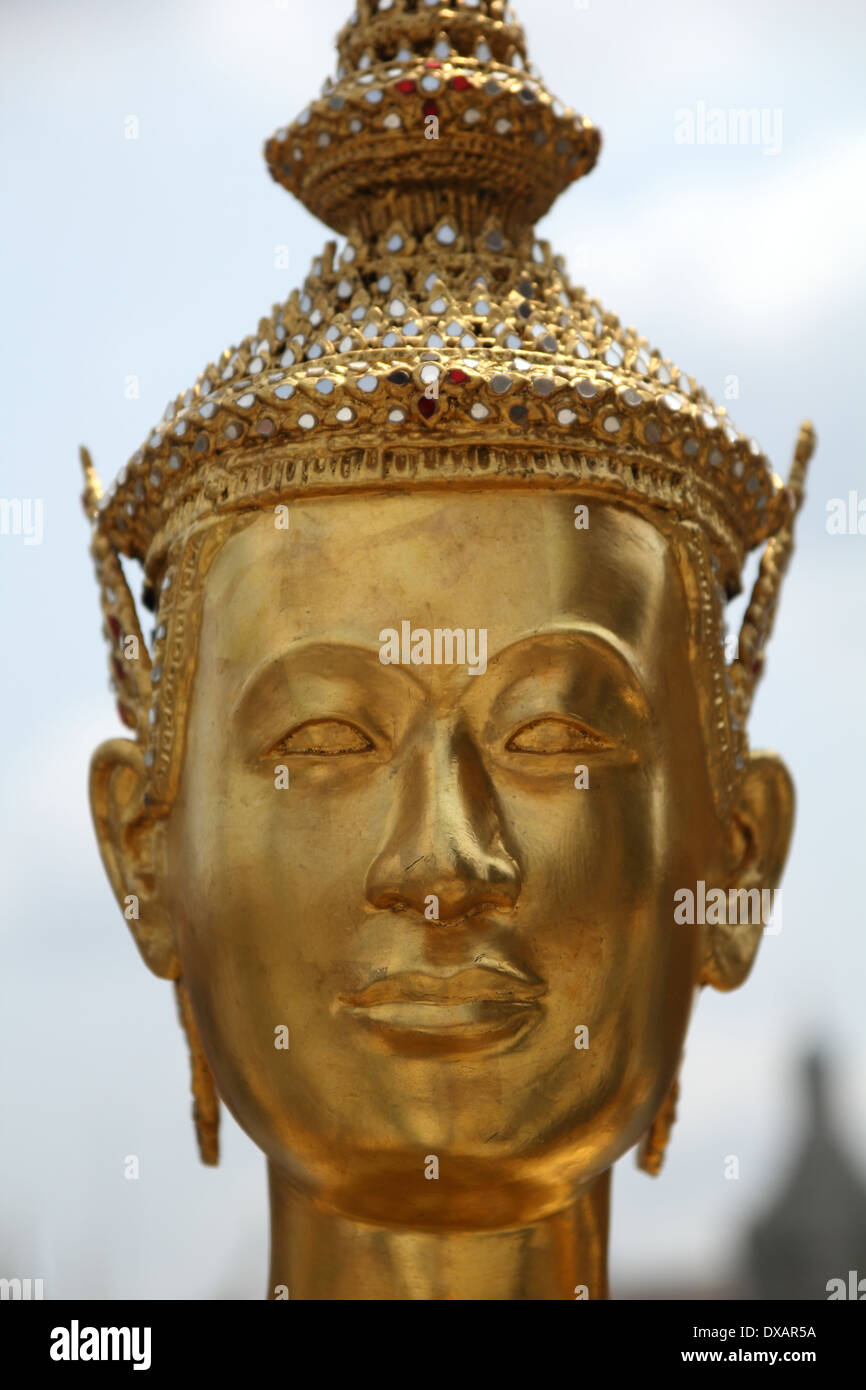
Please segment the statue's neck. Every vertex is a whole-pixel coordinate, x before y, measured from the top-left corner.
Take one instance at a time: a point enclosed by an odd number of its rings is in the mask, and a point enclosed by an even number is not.
[[[607,1299],[607,1244],[610,1186],[609,1170],[569,1206],[533,1225],[499,1231],[412,1231],[365,1224],[324,1210],[296,1190],[271,1164],[269,1168],[271,1214],[271,1264],[268,1297],[325,1300],[573,1300],[578,1297]]]

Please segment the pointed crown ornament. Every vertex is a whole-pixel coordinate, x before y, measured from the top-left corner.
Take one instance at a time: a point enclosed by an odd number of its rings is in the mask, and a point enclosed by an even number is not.
[[[691,378],[569,280],[564,263],[532,230],[566,186],[593,170],[602,141],[593,123],[552,97],[528,64],[524,35],[504,0],[361,0],[338,38],[339,67],[316,101],[265,143],[271,176],[346,240],[341,250],[330,241],[302,284],[237,346],[227,348],[175,402],[104,495],[85,450],[85,509],[93,524],[93,548],[121,717],[146,749],[154,807],[169,808],[177,775],[176,742],[197,619],[192,589],[225,533],[221,521],[296,497],[408,489],[566,489],[632,505],[688,538],[700,579],[701,640],[710,644],[719,796],[727,804],[746,751],[746,722],[788,561],[814,435],[810,424],[802,426],[787,487],[773,472],[756,441],[743,436]],[[132,664],[120,658],[124,635],[142,635],[119,557],[144,565],[146,605],[158,610],[153,656]],[[740,591],[744,560],[761,545],[762,560],[733,661],[725,660],[723,605]]]

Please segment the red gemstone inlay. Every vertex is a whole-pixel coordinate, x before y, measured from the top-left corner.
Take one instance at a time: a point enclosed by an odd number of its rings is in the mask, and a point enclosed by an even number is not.
[[[441,68],[442,64],[438,60],[432,59],[426,60],[425,67],[432,69],[437,69]]]
[[[455,384],[463,384],[469,379],[467,373],[459,369],[452,369],[449,373],[449,380]]]
[[[762,671],[764,663],[763,658],[757,658],[752,665],[752,673],[757,676]]]
[[[411,93],[416,91],[417,89],[415,81],[408,79],[404,79],[396,84],[397,90],[403,93]]]
[[[121,633],[121,625],[117,617],[110,613],[107,617],[107,622],[110,630],[115,640],[119,640]]]
[[[461,91],[467,90],[472,86],[468,78],[464,76],[457,76],[452,79],[450,86],[456,90]]]
[[[424,114],[428,116],[432,115],[439,116],[439,109],[438,105],[435,101],[429,100],[425,102],[423,109]]]
[[[420,399],[419,404],[419,410],[423,417],[429,419],[436,412],[437,406],[436,400],[425,396]]]
[[[119,682],[125,682],[126,674],[123,664],[117,656],[112,655],[111,660],[112,667],[116,677]]]

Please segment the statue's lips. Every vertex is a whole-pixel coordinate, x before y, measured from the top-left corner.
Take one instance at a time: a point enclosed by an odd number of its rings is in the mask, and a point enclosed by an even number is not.
[[[402,1033],[462,1041],[465,1047],[480,1046],[498,1037],[511,1036],[538,1014],[540,997],[547,991],[545,986],[522,975],[493,969],[470,968],[448,975],[407,972],[378,979],[356,994],[342,996],[341,1004],[363,1023]]]
[[[546,992],[543,984],[531,980],[525,975],[492,968],[470,968],[447,975],[435,975],[414,971],[386,976],[373,981],[358,993],[342,996],[342,1002],[350,1007],[369,1008],[381,1005],[411,1003],[452,1006],[493,1002],[523,1004],[532,1004]]]

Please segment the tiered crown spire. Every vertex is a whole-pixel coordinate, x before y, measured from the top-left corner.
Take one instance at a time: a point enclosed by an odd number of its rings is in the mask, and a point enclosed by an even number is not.
[[[339,64],[336,82],[327,81],[321,97],[267,143],[266,156],[273,177],[301,200],[317,217],[339,232],[369,237],[398,221],[417,238],[429,231],[444,214],[454,216],[464,234],[477,233],[492,215],[510,238],[518,242],[567,186],[594,166],[601,138],[590,122],[550,96],[542,82],[528,72],[524,33],[500,0],[427,4],[417,0],[365,0],[338,38]]]

